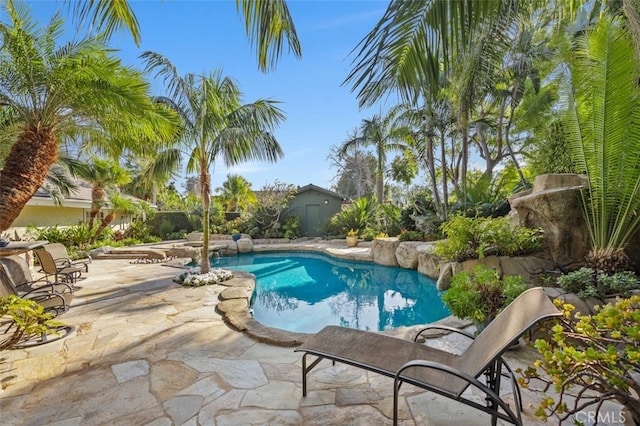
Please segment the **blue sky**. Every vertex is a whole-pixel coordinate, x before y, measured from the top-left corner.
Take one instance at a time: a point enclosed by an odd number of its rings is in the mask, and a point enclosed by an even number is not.
[[[351,68],[351,51],[374,26],[382,16],[389,2],[383,1],[311,1],[289,0],[288,5],[298,33],[303,53],[299,60],[285,51],[275,70],[265,74],[258,71],[256,57],[244,32],[243,21],[235,9],[235,1],[130,0],[140,24],[142,39],[140,47],[136,47],[127,34],[116,34],[110,42],[125,63],[142,68],[143,64],[138,57],[142,52],[149,50],[161,53],[171,59],[182,75],[188,72],[202,73],[221,68],[224,74],[236,79],[244,94],[243,101],[248,103],[260,98],[271,98],[279,101],[288,118],[275,133],[285,153],[285,158],[274,164],[262,163],[242,164],[230,171],[217,164],[213,173],[213,188],[221,186],[228,172],[237,173],[245,177],[255,190],[275,180],[302,186],[311,183],[328,188],[335,173],[326,158],[332,145],[337,145],[344,141],[351,130],[359,126],[361,120],[388,108],[384,103],[363,111],[359,109],[356,98],[348,86],[341,86]],[[30,1],[32,16],[46,23],[56,10],[66,11],[67,5],[59,1]],[[65,26],[71,34],[75,30],[75,24],[68,20]],[[154,94],[162,94],[162,85],[154,84]]]

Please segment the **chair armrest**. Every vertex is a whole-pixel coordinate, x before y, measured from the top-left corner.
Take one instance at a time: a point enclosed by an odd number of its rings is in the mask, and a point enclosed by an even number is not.
[[[459,334],[469,338],[475,341],[475,336],[467,332],[457,328],[443,325],[431,324],[419,330],[413,340],[415,343],[422,333],[431,330],[443,330]]]

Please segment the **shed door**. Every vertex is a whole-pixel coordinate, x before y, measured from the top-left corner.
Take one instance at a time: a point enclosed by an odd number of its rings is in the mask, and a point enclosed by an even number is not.
[[[306,207],[305,218],[305,222],[303,226],[305,235],[311,237],[320,236],[321,232],[321,210],[319,204],[307,204]]]

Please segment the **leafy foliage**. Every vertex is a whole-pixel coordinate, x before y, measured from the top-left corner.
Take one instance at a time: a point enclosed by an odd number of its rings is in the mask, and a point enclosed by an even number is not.
[[[624,23],[605,14],[593,29],[577,39],[570,63],[571,79],[565,98],[567,114],[567,137],[570,143],[572,159],[576,162],[577,169],[586,173],[590,184],[589,193],[582,197],[584,214],[592,245],[592,258],[605,258],[624,248],[630,239],[640,229],[640,216],[636,213],[640,207],[638,192],[640,185],[640,156],[634,154],[640,151],[640,99],[637,86],[638,66],[631,38]]]
[[[299,216],[289,216],[284,220],[283,227],[283,234],[284,238],[295,239],[299,237],[301,232],[301,225]]]
[[[574,306],[555,300],[556,304],[564,310],[564,316],[552,327],[550,339],[537,339],[535,344],[542,358],[535,362],[534,366],[520,372],[523,376],[518,380],[523,387],[529,387],[533,379],[544,383],[543,394],[552,387],[559,396],[557,400],[549,396],[545,397],[535,414],[544,419],[556,414],[560,415],[562,420],[568,419],[571,415],[583,411],[588,407],[595,405],[596,417],[600,410],[604,401],[615,400],[624,405],[631,413],[636,423],[640,420],[640,383],[637,378],[640,373],[640,295],[603,306],[594,316],[573,315]]]
[[[453,276],[451,286],[444,294],[442,298],[444,302],[453,314],[464,319],[470,319],[478,324],[485,324],[494,319],[497,314],[527,288],[522,276],[505,276],[502,281],[498,272],[483,265],[477,265],[472,273],[462,272]]]
[[[471,218],[458,214],[442,225],[441,229],[446,236],[446,240],[438,241],[435,246],[435,254],[451,261],[461,261],[478,258],[482,258],[487,255],[510,256],[515,256],[533,252],[541,247],[543,235],[541,229],[532,229],[512,225],[507,218]]]
[[[376,207],[376,203],[370,198],[364,197],[354,201],[352,205],[333,216],[328,224],[329,232],[336,235],[346,235],[349,230],[355,230],[359,233],[372,224]]]
[[[640,283],[634,273],[630,271],[619,272],[611,275],[586,267],[558,277],[558,284],[565,290],[572,293],[576,293],[582,299],[589,297],[603,298],[616,296],[629,297],[633,289],[640,289]]]
[[[9,348],[26,338],[44,333],[50,332],[52,328],[62,325],[61,323],[52,319],[53,315],[45,312],[42,306],[35,301],[21,298],[15,295],[10,295],[6,297],[0,297],[0,323],[6,328],[5,320],[10,321],[14,332],[3,334],[0,338],[0,350]]]
[[[281,217],[289,202],[294,198],[297,191],[295,185],[275,181],[273,184],[266,184],[256,193],[257,199],[257,203],[250,207],[250,219],[246,225],[249,229],[245,231],[255,238],[278,238],[283,236]]]

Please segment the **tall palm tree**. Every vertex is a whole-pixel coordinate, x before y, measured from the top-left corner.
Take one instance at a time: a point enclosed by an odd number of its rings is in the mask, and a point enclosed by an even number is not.
[[[181,148],[188,156],[187,171],[199,173],[203,212],[203,231],[204,235],[201,270],[206,273],[209,269],[208,254],[210,201],[212,168],[218,159],[228,166],[232,166],[242,162],[254,160],[275,162],[283,156],[283,152],[272,132],[284,118],[284,114],[277,106],[277,101],[260,99],[252,103],[241,104],[242,95],[236,82],[228,77],[223,77],[220,69],[208,75],[188,74],[181,76],[175,66],[163,55],[152,52],[145,52],[142,56],[147,64],[147,70],[164,79],[168,90],[168,95],[157,100],[168,105],[177,112],[181,119],[181,133],[179,137]]]
[[[10,23],[0,23],[0,37],[2,44],[0,51],[0,106],[12,120],[12,126],[3,126],[0,131],[9,129],[17,133],[0,173],[0,231],[7,230],[27,202],[44,182],[50,168],[57,160],[60,141],[66,136],[72,134],[78,135],[89,129],[110,129],[122,128],[128,123],[139,131],[151,134],[162,131],[157,126],[163,119],[154,113],[147,85],[140,73],[130,68],[122,66],[120,60],[114,57],[102,38],[88,38],[58,46],[56,41],[62,32],[62,20],[55,17],[44,30],[37,28],[28,15],[24,6],[16,5],[10,0],[5,4]],[[8,139],[0,137],[3,142]]]
[[[237,212],[240,210],[244,210],[258,201],[255,194],[251,189],[251,183],[241,176],[236,174],[229,174],[226,181],[222,183],[222,187],[216,189],[216,191],[220,193],[219,197],[220,201],[226,206],[226,212]]]
[[[405,127],[399,127],[397,121],[403,107],[399,106],[392,109],[384,115],[380,114],[376,114],[370,119],[364,119],[361,124],[359,133],[357,133],[351,138],[343,142],[340,148],[341,154],[345,155],[355,146],[373,146],[375,153],[377,162],[376,173],[376,195],[379,203],[384,203],[384,176],[386,171],[387,159],[387,154],[391,152],[400,152],[408,148],[403,139],[407,131]]]
[[[254,0],[236,0],[236,8],[244,17],[246,34],[256,47],[259,69],[263,71],[273,69],[281,55],[285,38],[291,52],[297,57],[301,57],[301,49],[294,24],[285,1],[279,0],[258,1]],[[81,22],[87,23],[98,31],[103,31],[108,38],[115,30],[126,28],[131,34],[135,43],[139,45],[141,38],[140,28],[134,12],[128,0],[69,0],[68,2]]]

